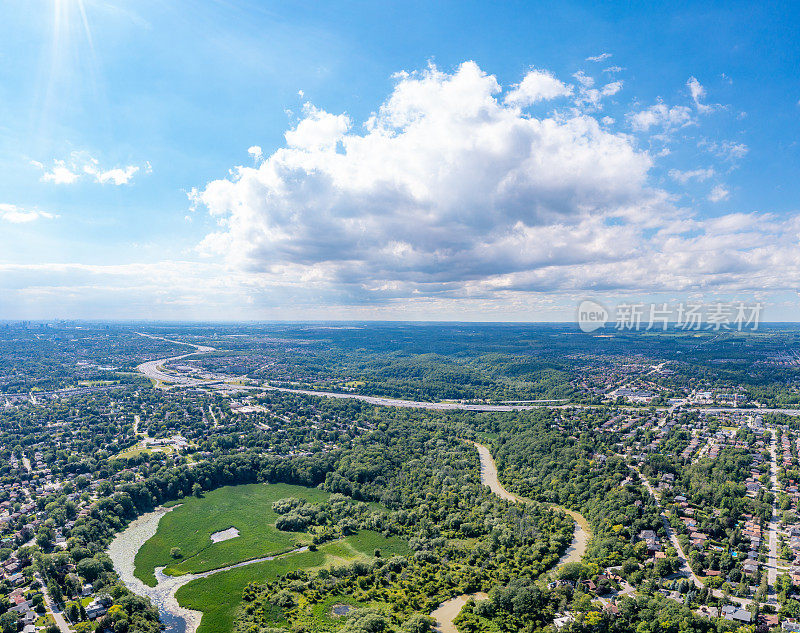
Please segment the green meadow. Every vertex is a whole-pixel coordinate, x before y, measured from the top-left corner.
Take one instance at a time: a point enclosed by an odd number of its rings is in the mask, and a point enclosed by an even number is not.
[[[356,560],[373,561],[375,549],[380,549],[382,556],[387,557],[397,554],[407,554],[409,550],[407,543],[398,537],[387,538],[378,533],[366,530],[340,540],[321,545],[318,550],[287,554],[271,561],[260,562],[211,575],[191,582],[177,590],[176,598],[181,606],[203,612],[203,617],[197,633],[227,633],[232,630],[237,611],[241,602],[244,588],[251,582],[262,582],[274,579],[289,572],[302,569],[310,570],[352,563]],[[315,619],[324,622],[330,620],[328,613],[321,611],[315,614]],[[356,604],[344,597],[343,602]]]
[[[297,497],[312,503],[323,502],[330,494],[316,489],[286,484],[249,484],[223,487],[207,493],[201,498],[190,496],[168,505],[179,505],[162,517],[155,535],[141,547],[135,558],[135,575],[149,586],[156,586],[155,568],[165,566],[165,574],[174,575],[204,572],[248,560],[289,551],[298,545],[310,542],[307,534],[278,531],[274,526],[278,516],[272,509],[272,502],[287,497]],[[211,535],[234,526],[239,532],[239,536],[219,543],[212,543]],[[179,548],[182,556],[178,559],[171,556],[171,548]]]

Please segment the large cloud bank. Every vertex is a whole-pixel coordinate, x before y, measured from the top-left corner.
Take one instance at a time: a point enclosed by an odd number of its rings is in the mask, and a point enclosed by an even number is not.
[[[345,114],[333,114],[306,104],[302,119],[285,134],[286,145],[267,155],[254,167],[237,167],[230,178],[212,181],[192,197],[218,221],[218,229],[204,238],[201,249],[254,276],[260,285],[316,287],[355,302],[407,297],[497,296],[497,292],[577,292],[587,290],[683,291],[697,289],[779,289],[793,286],[800,279],[799,220],[739,214],[704,220],[677,206],[669,193],[650,184],[654,158],[640,147],[638,133],[687,125],[701,110],[659,104],[628,115],[629,128],[612,129],[600,116],[603,101],[619,92],[622,82],[596,88],[582,75],[574,87],[541,70],[531,70],[518,85],[505,88],[471,61],[448,73],[431,66],[423,72],[398,74],[392,94],[363,125],[357,125]]]

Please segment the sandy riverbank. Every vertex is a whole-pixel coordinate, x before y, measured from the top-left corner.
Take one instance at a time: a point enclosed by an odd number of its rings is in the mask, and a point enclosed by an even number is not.
[[[134,575],[136,552],[156,533],[161,517],[176,507],[167,508],[161,507],[136,519],[122,532],[117,535],[109,547],[108,553],[114,565],[114,569],[128,588],[138,595],[150,598],[157,608],[168,633],[194,633],[199,625],[202,613],[180,607],[175,598],[175,590],[197,577],[191,574],[177,577],[164,576],[161,568],[156,569],[157,587],[149,587]]]
[[[431,615],[437,622],[436,629],[439,633],[459,633],[453,621],[470,598],[477,600],[484,600],[488,598],[487,594],[479,592],[472,594],[467,594],[456,597],[442,603]]]
[[[163,624],[167,633],[195,633],[200,624],[202,612],[191,610],[180,606],[175,597],[177,590],[192,581],[237,568],[257,563],[270,561],[285,556],[306,551],[308,547],[304,546],[285,553],[251,559],[201,573],[190,573],[178,576],[165,575],[161,566],[154,570],[157,583],[155,587],[148,586],[134,575],[136,553],[156,532],[162,516],[178,506],[168,508],[161,507],[136,519],[112,541],[108,552],[117,573],[128,588],[138,595],[148,597],[158,609]],[[230,529],[239,532],[234,527]]]

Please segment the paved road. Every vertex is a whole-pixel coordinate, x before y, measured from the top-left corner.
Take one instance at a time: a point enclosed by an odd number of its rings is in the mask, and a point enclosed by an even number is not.
[[[192,352],[167,358],[148,361],[137,366],[137,370],[149,378],[158,382],[165,382],[172,383],[183,386],[191,386],[204,383],[204,381],[189,377],[165,372],[163,366],[166,362],[180,360],[196,353],[215,351],[214,347],[192,344],[138,332],[136,333],[140,335],[152,339],[178,344],[186,345],[195,349]]]
[[[213,426],[215,427],[219,426],[219,423],[213,410],[212,405],[209,405],[208,410],[211,417],[213,421]]]
[[[338,399],[353,399],[379,406],[447,411],[456,410],[483,412],[506,412],[535,409],[543,407],[552,408],[593,408],[598,405],[564,404],[552,404],[557,401],[531,401],[530,405],[523,402],[498,404],[468,404],[453,402],[426,402],[357,394],[268,386],[243,385],[240,378],[235,378],[216,380],[200,379],[176,373],[167,373],[162,366],[167,362],[181,359],[197,353],[215,351],[213,347],[194,344],[137,332],[140,336],[193,347],[194,351],[178,356],[150,361],[141,364],[136,368],[147,377],[157,382],[161,388],[166,389],[177,386],[196,386],[214,389],[235,386],[239,388],[266,391],[278,391],[297,394]],[[780,412],[800,416],[800,410],[770,409],[752,409],[753,413]],[[702,409],[711,412],[740,412],[752,410],[734,408]],[[645,410],[640,407],[616,407],[620,409],[641,412]],[[670,412],[674,411],[674,407],[661,409]]]
[[[705,411],[713,413],[720,412],[733,412],[759,414],[768,413],[781,413],[792,416],[800,416],[800,409],[765,408],[754,409],[729,407],[711,408],[696,407],[697,410]]]
[[[42,586],[42,590],[44,598],[48,611],[53,618],[61,633],[72,633],[69,626],[61,611],[58,610],[56,605],[52,599],[42,578],[39,574],[36,574],[36,578]]]
[[[647,489],[654,500],[660,511],[660,517],[668,537],[672,545],[677,551],[679,560],[684,573],[690,577],[697,588],[702,588],[705,586],[701,580],[693,571],[689,565],[687,558],[683,549],[667,518],[664,514],[658,497],[648,480],[642,475],[638,468],[630,467],[636,471],[640,479]],[[750,599],[733,596],[729,596],[729,599],[745,606],[751,603]],[[712,589],[712,595],[717,598],[724,598],[724,593],[718,589]]]
[[[775,590],[776,586],[778,569],[778,544],[777,531],[779,519],[777,513],[777,497],[779,493],[779,486],[777,476],[777,461],[776,457],[777,433],[773,428],[772,433],[772,439],[770,444],[771,464],[771,471],[770,475],[771,483],[771,491],[774,496],[772,517],[768,525],[769,533],[768,538],[769,548],[769,552],[766,565],[769,589],[768,596],[768,602],[772,604],[776,604],[776,594]]]
[[[642,475],[638,468],[634,468],[642,483],[647,489],[654,500],[660,512],[660,517],[668,537],[673,547],[676,549],[683,572],[691,578],[697,588],[703,588],[704,584],[691,568],[684,551],[671,525],[661,509],[661,505],[659,499],[647,478]]]
[[[461,410],[491,412],[504,412],[540,408],[546,401],[539,404],[500,404],[496,405],[466,404],[446,402],[425,402],[347,393],[330,392],[268,386],[262,387],[252,387],[248,388],[266,391],[277,391],[339,399],[354,399],[380,406],[442,410]],[[229,380],[215,381],[194,378],[189,376],[166,372],[163,367],[165,363],[182,359],[197,353],[216,351],[213,347],[192,344],[141,333],[136,333],[146,337],[173,343],[188,345],[196,349],[192,352],[163,359],[148,361],[137,366],[137,370],[158,383],[170,383],[170,386],[179,386],[228,387],[232,384],[241,387],[249,387],[239,384],[238,377]]]

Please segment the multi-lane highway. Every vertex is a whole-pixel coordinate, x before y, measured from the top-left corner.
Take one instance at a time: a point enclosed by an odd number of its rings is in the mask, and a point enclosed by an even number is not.
[[[182,359],[197,353],[216,351],[216,348],[179,341],[142,333],[137,333],[150,338],[193,347],[193,351],[180,355],[146,362],[139,365],[137,369],[146,376],[155,381],[160,388],[168,389],[174,387],[198,386],[213,389],[229,389],[233,387],[250,390],[277,391],[306,395],[339,399],[354,399],[378,406],[425,409],[442,411],[455,410],[485,412],[502,412],[528,410],[542,407],[559,408],[592,408],[593,405],[569,404],[562,400],[548,400],[493,404],[476,404],[453,402],[426,402],[367,395],[270,386],[248,385],[242,383],[240,377],[223,378],[216,380],[198,378],[171,370],[167,372],[164,368],[165,363]],[[783,413],[800,416],[800,410],[778,409],[753,409],[752,413]],[[743,412],[744,408],[701,408],[709,412]],[[619,407],[637,411],[643,410],[635,407]],[[684,407],[700,409],[684,403]],[[677,407],[673,406],[667,410],[672,411]]]

